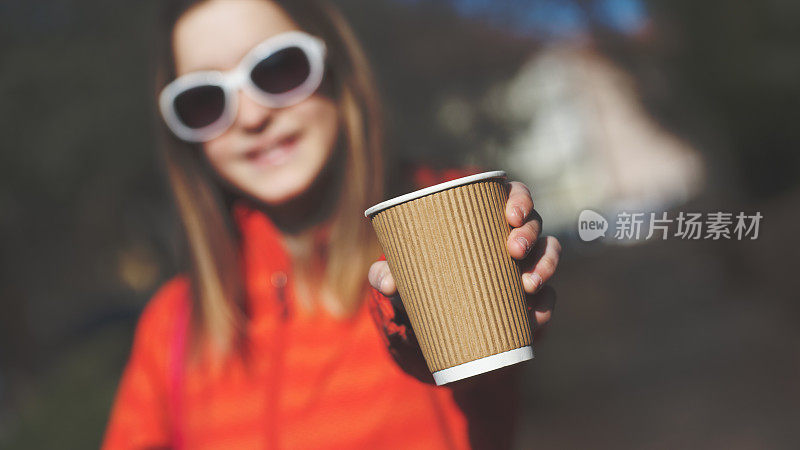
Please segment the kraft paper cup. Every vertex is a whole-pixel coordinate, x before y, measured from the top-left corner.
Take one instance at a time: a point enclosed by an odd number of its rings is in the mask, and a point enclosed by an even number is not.
[[[378,204],[365,211],[365,216],[371,219],[426,361],[437,385],[449,383],[533,358],[532,340],[519,267],[509,255],[506,244],[510,229],[504,214],[507,195],[505,184],[506,172],[494,171],[470,176],[429,187]]]

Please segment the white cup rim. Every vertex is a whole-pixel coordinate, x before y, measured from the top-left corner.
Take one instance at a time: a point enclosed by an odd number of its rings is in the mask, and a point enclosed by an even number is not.
[[[364,212],[364,216],[368,218],[381,211],[406,202],[435,193],[462,185],[494,178],[501,178],[505,179],[508,174],[504,171],[489,171],[464,177],[438,184],[405,194],[379,203],[371,207]]]

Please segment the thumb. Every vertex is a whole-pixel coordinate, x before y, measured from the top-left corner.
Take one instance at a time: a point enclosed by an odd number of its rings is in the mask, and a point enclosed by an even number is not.
[[[376,261],[370,268],[368,278],[371,286],[386,296],[389,297],[396,295],[397,291],[396,284],[386,261]]]

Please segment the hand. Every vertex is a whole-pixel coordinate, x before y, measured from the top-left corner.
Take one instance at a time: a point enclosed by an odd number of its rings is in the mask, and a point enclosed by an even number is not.
[[[534,210],[534,203],[529,189],[521,182],[508,182],[507,186],[509,190],[509,196],[505,208],[506,218],[512,229],[507,241],[507,246],[510,256],[519,261],[522,269],[522,282],[528,306],[533,313],[530,318],[534,328],[548,323],[551,319],[556,298],[554,289],[544,285],[553,275],[557,267],[561,251],[561,246],[557,239],[551,236],[540,237],[542,226],[541,216]],[[370,268],[368,277],[371,286],[389,298],[397,295],[396,284],[386,261],[377,261]]]

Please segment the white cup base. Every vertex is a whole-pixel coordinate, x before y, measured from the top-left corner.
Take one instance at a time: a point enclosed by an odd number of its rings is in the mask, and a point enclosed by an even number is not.
[[[533,348],[530,346],[523,347],[471,361],[432,373],[434,380],[437,385],[442,385],[511,365],[534,358]]]

